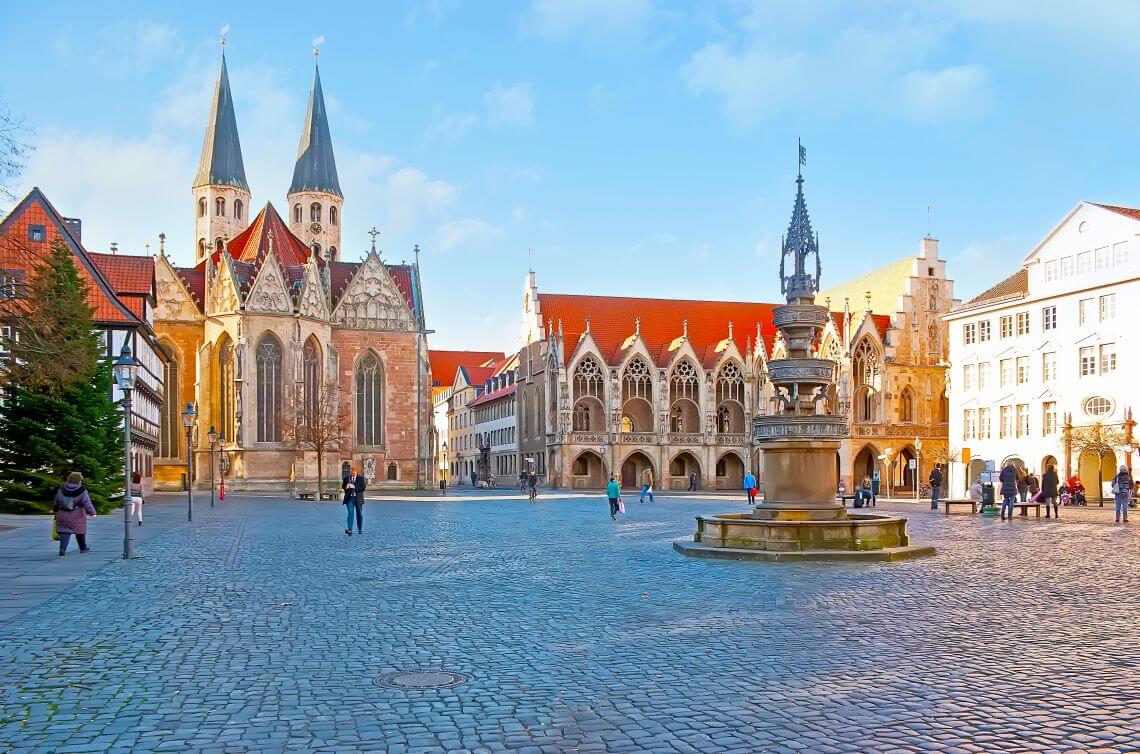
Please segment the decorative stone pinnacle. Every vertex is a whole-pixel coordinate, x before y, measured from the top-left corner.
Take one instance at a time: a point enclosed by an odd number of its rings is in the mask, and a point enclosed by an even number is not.
[[[682,323],[683,329],[683,336],[687,338],[687,330],[688,322],[686,318]]]
[[[729,321],[731,322],[728,322],[728,339],[731,340],[733,339],[733,322]]]
[[[164,250],[164,244],[166,236],[165,232],[160,232],[159,236],[160,254],[164,255],[165,251]]]
[[[585,320],[586,328],[586,332],[590,332],[591,320],[591,319],[590,315],[586,315]]]
[[[868,289],[865,293],[865,310],[869,312],[871,311],[871,301],[872,297],[871,293]]]
[[[640,317],[638,316],[639,317],[635,317],[635,333],[636,335],[640,335]]]
[[[380,233],[374,225],[368,233],[372,237],[371,250],[374,253],[376,253],[376,238]]]

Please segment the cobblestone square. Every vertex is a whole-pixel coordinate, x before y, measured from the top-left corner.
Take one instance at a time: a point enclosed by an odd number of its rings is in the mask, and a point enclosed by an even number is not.
[[[670,549],[673,538],[692,534],[694,514],[742,510],[741,501],[671,497],[646,506],[629,499],[629,513],[614,525],[601,497],[542,497],[538,503],[474,496],[368,503],[364,536],[345,537],[341,505],[234,496],[217,508],[196,511],[194,523],[173,522],[139,546],[144,559],[110,562],[54,598],[0,624],[0,750],[16,752],[275,751],[502,752],[554,754],[564,752],[1140,752],[1140,548],[1135,526],[1113,526],[1109,509],[1062,510],[1062,520],[1019,519],[1007,524],[975,516],[931,514],[920,505],[893,504],[909,516],[912,537],[938,546],[937,557],[891,564],[748,564],[683,558]],[[468,682],[429,691],[376,684],[385,674],[414,670],[459,672]],[[81,556],[55,558],[45,533],[44,554],[60,577],[70,576]],[[115,550],[120,542],[104,535],[94,547]]]

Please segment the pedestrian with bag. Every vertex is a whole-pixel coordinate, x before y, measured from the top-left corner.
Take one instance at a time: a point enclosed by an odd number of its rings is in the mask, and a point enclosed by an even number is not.
[[[1053,517],[1059,518],[1060,489],[1059,482],[1059,477],[1053,465],[1049,464],[1042,476],[1040,488],[1040,499],[1045,503],[1045,508],[1046,518],[1050,518],[1050,502],[1053,507]]]
[[[1017,501],[1018,485],[1018,475],[1016,467],[1011,463],[1005,466],[1000,473],[999,480],[1001,484],[1000,491],[1002,498],[1002,502],[1000,512],[1001,520],[1005,522],[1008,508],[1008,518],[1012,521],[1014,506]]]
[[[621,501],[621,491],[620,486],[616,481],[615,476],[610,475],[606,490],[612,520],[617,521],[616,516],[618,512],[624,513],[624,507]]]
[[[128,514],[128,519],[132,516],[136,517],[138,526],[142,526],[142,508],[144,501],[142,493],[141,475],[137,472],[133,474],[130,487],[130,498]]]
[[[744,476],[742,484],[743,489],[747,492],[747,496],[749,505],[755,505],[755,501],[758,490],[757,480],[749,468]]]
[[[74,535],[81,553],[86,553],[90,551],[86,538],[87,524],[86,519],[97,515],[87,490],[82,481],[82,474],[78,472],[71,472],[67,480],[56,492],[53,503],[54,519],[54,527],[59,540],[59,556],[65,556],[72,534]]]
[[[940,465],[936,463],[929,477],[929,483],[931,487],[931,509],[936,511],[938,507],[938,501],[940,497],[940,491],[944,480]]]
[[[1125,465],[1120,465],[1111,485],[1115,503],[1114,510],[1116,523],[1127,523],[1129,504],[1133,487],[1131,475]]]
[[[653,489],[654,479],[652,469],[647,466],[642,470],[642,486],[640,502],[645,503],[647,494],[650,502],[654,502]]]
[[[1021,502],[1027,502],[1029,490],[1028,475],[1019,473],[1017,481],[1017,492]]]
[[[342,503],[346,506],[346,535],[351,536],[354,516],[358,534],[362,534],[364,493],[367,486],[366,480],[353,465],[342,481],[342,487],[344,494]]]
[[[689,491],[694,493],[697,489],[698,477],[695,471],[691,473],[689,479]]]

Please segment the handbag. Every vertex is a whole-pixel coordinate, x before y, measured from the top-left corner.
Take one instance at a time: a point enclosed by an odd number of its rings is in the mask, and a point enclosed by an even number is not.
[[[52,520],[51,533],[51,539],[54,541],[59,541],[60,538],[57,527],[57,523],[54,516]]]
[[[618,512],[624,514],[626,513],[625,506],[623,500],[619,496],[618,500],[617,505]]]

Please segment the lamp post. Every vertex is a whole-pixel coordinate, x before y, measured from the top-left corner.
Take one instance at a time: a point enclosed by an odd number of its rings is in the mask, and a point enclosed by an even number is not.
[[[228,470],[228,465],[226,457],[224,455],[224,446],[226,439],[223,435],[219,436],[218,449],[219,490],[219,501],[224,501],[225,495],[224,477]]]
[[[130,559],[134,557],[133,534],[129,516],[131,496],[130,484],[131,474],[131,424],[132,410],[131,395],[137,378],[138,362],[133,356],[129,344],[124,342],[119,358],[113,364],[114,379],[123,394],[124,422],[124,499],[123,512],[124,526],[123,559]]]
[[[919,500],[919,494],[918,494],[920,482],[921,460],[921,456],[922,442],[921,438],[916,436],[915,441],[916,457],[915,461],[914,482],[915,501]]]
[[[193,462],[191,441],[193,428],[198,413],[196,408],[192,402],[188,402],[186,408],[181,414],[186,432],[187,462],[187,481],[188,503],[188,521],[192,521],[193,493]]]
[[[210,467],[210,507],[214,507],[215,500],[214,455],[214,450],[218,440],[219,436],[214,426],[212,424],[207,434],[210,449],[208,458]]]

